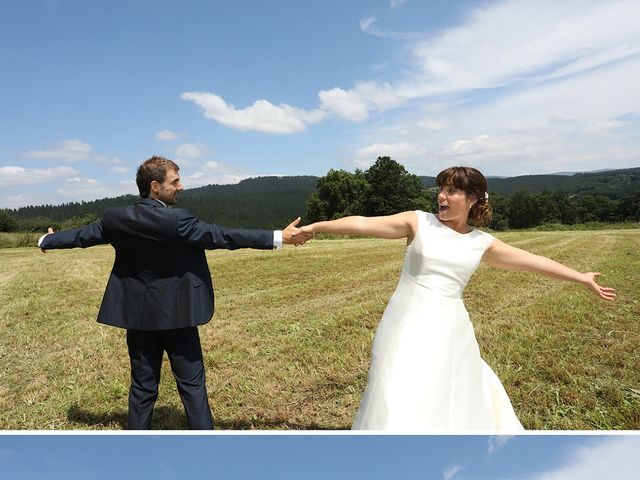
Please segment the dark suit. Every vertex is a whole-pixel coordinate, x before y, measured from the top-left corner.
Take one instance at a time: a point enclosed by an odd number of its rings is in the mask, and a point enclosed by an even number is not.
[[[108,243],[115,248],[115,260],[98,316],[98,322],[127,329],[127,338],[132,370],[132,382],[129,397],[129,428],[149,428],[153,406],[156,400],[163,352],[167,351],[191,428],[213,428],[207,399],[203,364],[197,326],[207,323],[212,318],[214,307],[214,290],[204,250],[220,248],[229,249],[246,248],[273,249],[273,231],[232,229],[202,222],[183,209],[171,209],[152,199],[142,199],[132,207],[106,209],[100,222],[83,227],[47,235],[40,245],[44,250],[65,248],[84,247]]]

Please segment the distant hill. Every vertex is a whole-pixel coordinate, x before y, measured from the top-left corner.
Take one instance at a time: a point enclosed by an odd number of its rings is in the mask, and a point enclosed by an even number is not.
[[[532,193],[539,193],[544,190],[561,191],[570,195],[602,195],[612,199],[618,199],[629,193],[640,191],[640,168],[612,170],[595,172],[568,174],[530,175],[511,177],[491,177],[487,179],[490,192],[495,192],[505,196],[510,196],[519,190],[525,189]],[[435,186],[435,177],[420,177],[426,187],[430,188]]]
[[[186,208],[203,220],[233,227],[256,228],[282,228],[297,216],[305,216],[307,198],[315,190],[318,178],[314,176],[290,176],[286,177],[262,177],[247,179],[233,185],[211,185],[185,190],[179,197],[179,207]],[[561,191],[570,195],[601,195],[616,200],[627,194],[640,191],[640,168],[632,168],[599,172],[579,173],[572,175],[557,174],[551,175],[530,175],[504,178],[494,177],[488,179],[489,191],[508,196],[524,188],[533,194],[544,190]],[[31,206],[8,211],[18,219],[45,218],[60,222],[70,218],[88,215],[101,216],[105,208],[112,206],[124,206],[135,202],[138,197],[129,195],[115,198],[98,200],[90,202],[76,202],[55,206]],[[423,183],[428,189],[435,186],[435,177],[420,176]]]
[[[315,190],[318,178],[313,176],[291,176],[289,177],[260,177],[243,180],[237,184],[227,185],[211,185],[185,190],[178,198],[178,207],[185,208],[204,221],[239,228],[266,228],[271,229],[282,228],[298,216],[304,216],[307,198]],[[108,207],[129,205],[136,202],[139,197],[131,195],[85,202],[76,202],[55,206],[31,206],[8,211],[19,219],[30,219],[42,217],[58,222],[62,222],[70,218],[91,215],[101,216],[103,211]]]

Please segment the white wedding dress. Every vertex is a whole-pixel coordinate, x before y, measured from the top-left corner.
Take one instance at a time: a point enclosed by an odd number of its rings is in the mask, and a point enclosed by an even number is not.
[[[352,429],[405,431],[420,432],[479,430],[509,432],[523,430],[514,412],[507,394],[497,376],[481,358],[473,328],[462,300],[462,292],[494,237],[476,229],[467,234],[461,234],[441,223],[433,214],[418,211],[418,232],[406,251],[399,283],[385,310],[374,339],[367,387]]]

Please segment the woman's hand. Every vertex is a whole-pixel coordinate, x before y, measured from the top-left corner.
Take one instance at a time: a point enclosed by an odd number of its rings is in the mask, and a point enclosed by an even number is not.
[[[603,287],[596,283],[595,278],[603,274],[596,272],[587,272],[582,274],[584,277],[584,284],[590,288],[601,298],[608,301],[613,301],[617,296],[614,288]]]

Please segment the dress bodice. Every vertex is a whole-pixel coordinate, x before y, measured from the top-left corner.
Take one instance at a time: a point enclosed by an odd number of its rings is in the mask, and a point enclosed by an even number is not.
[[[484,253],[494,238],[491,234],[475,229],[466,234],[461,234],[440,222],[433,214],[421,211],[416,211],[418,219],[418,232],[406,252],[401,276],[402,280],[416,282],[421,286],[445,297],[460,298],[465,287],[478,266]]]

